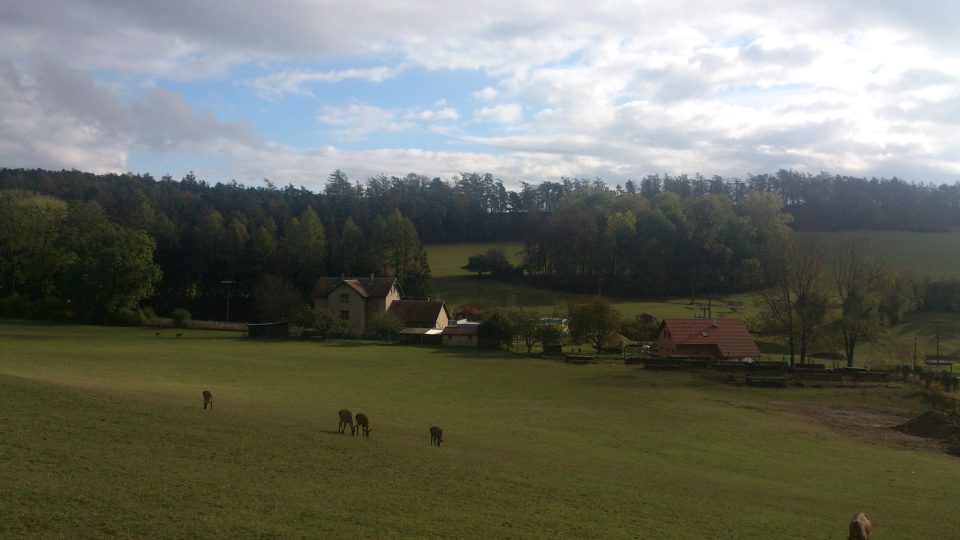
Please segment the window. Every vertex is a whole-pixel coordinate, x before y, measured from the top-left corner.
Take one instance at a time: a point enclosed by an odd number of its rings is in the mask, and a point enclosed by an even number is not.
[[[340,310],[340,318],[343,320],[349,320],[350,318],[350,312],[346,310],[342,310],[341,312]]]
[[[349,294],[340,294],[340,303],[349,303]]]

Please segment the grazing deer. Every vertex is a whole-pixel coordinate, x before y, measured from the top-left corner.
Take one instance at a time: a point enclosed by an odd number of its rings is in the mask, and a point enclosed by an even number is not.
[[[213,409],[213,397],[212,393],[208,390],[204,390],[202,393],[204,404],[204,410],[206,410],[208,405],[209,405],[211,412]]]
[[[431,446],[435,446],[439,447],[443,441],[443,430],[436,426],[434,426],[429,428],[431,439]]]
[[[178,338],[182,336],[183,334],[182,332],[178,332],[177,334],[176,332],[176,337]]]
[[[161,334],[159,330],[156,330],[155,332],[155,336],[156,338],[160,338],[161,336]]]
[[[345,429],[348,424],[351,428],[351,434],[354,435],[356,434],[356,428],[351,411],[344,409],[339,411],[339,420],[338,433],[345,433]]]
[[[362,428],[363,433],[363,437],[369,438],[369,432],[373,430],[369,426],[369,420],[367,416],[362,413],[358,413],[355,415],[356,427],[354,433],[355,434]]]
[[[871,522],[867,515],[861,512],[854,516],[849,525],[849,533],[848,540],[869,540],[871,529]]]

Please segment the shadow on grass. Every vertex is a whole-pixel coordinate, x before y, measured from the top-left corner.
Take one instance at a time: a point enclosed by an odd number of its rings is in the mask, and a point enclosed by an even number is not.
[[[332,435],[346,436],[350,436],[349,434],[338,432],[340,431],[332,430],[318,430],[319,433],[327,434]]]

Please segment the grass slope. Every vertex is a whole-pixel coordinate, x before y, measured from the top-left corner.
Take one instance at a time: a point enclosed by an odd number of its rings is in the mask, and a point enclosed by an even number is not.
[[[515,305],[547,315],[561,312],[563,303],[568,303],[584,296],[596,294],[596,290],[584,290],[580,294],[543,289],[517,282],[508,282],[492,279],[488,276],[479,277],[462,269],[470,255],[484,253],[489,247],[502,247],[514,265],[522,264],[522,243],[508,243],[449,244],[431,245],[426,247],[433,277],[433,291],[437,297],[445,299],[452,310],[464,305],[474,305],[482,308]],[[609,300],[625,318],[645,313],[653,314],[659,318],[690,318],[700,313],[701,301],[691,303],[689,297],[671,297],[644,299],[610,296]],[[756,312],[753,295],[748,294],[724,296],[713,305],[713,315],[742,318],[751,316]]]
[[[930,452],[898,450],[849,439],[771,402],[867,403],[892,409],[913,408],[900,389],[766,390],[731,388],[681,374],[653,373],[622,365],[573,366],[506,355],[361,343],[251,342],[221,332],[187,331],[184,337],[156,339],[148,329],[44,326],[0,323],[0,537],[251,537],[397,537],[838,538],[853,513],[863,509],[875,517],[877,538],[945,538],[955,535],[960,518],[953,510],[960,486],[947,480],[960,474],[960,459]],[[336,434],[338,408],[368,413],[374,429],[369,440]],[[440,450],[429,446],[428,426],[444,426],[446,443]],[[209,387],[215,394],[216,411],[202,411],[200,391]]]

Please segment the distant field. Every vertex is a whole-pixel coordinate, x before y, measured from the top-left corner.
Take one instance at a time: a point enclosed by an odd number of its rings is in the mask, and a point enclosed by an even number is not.
[[[388,538],[842,538],[849,518],[861,509],[874,517],[876,538],[952,538],[960,526],[954,503],[960,499],[960,459],[932,451],[883,446],[839,433],[803,411],[895,410],[908,416],[918,411],[907,387],[768,390],[731,387],[684,374],[652,372],[618,364],[575,366],[518,356],[349,342],[257,342],[238,339],[234,333],[190,330],[181,338],[154,338],[152,330],[5,323],[0,324],[0,537],[144,537],[148,538],[271,537]],[[337,410],[344,407],[369,414],[374,429],[368,441],[336,433]],[[430,448],[427,427],[436,424],[446,429],[443,448]],[[200,391],[213,390],[216,410],[202,411]]]
[[[518,265],[522,263],[522,243],[482,243],[478,244],[446,244],[426,246],[433,276],[433,290],[437,297],[446,299],[451,308],[457,308],[462,305],[476,305],[482,307],[515,305],[528,309],[534,309],[546,315],[561,311],[563,303],[588,295],[596,295],[596,290],[585,291],[581,294],[555,291],[539,288],[516,282],[507,282],[491,279],[487,276],[481,278],[462,269],[469,256],[484,252],[491,247],[502,247],[513,263]],[[680,297],[652,299],[640,299],[611,296],[608,298],[626,318],[648,312],[660,318],[689,318],[700,313],[701,304],[699,300],[691,305],[689,297]],[[746,294],[720,298],[713,305],[714,316],[727,316],[750,317],[755,311],[753,296]]]
[[[887,254],[892,265],[904,271],[911,271],[919,277],[948,278],[960,278],[960,229],[943,233],[919,233],[892,231],[876,231],[817,233],[798,233],[802,236],[818,237],[830,242],[841,242],[849,239],[869,245],[883,253]]]

